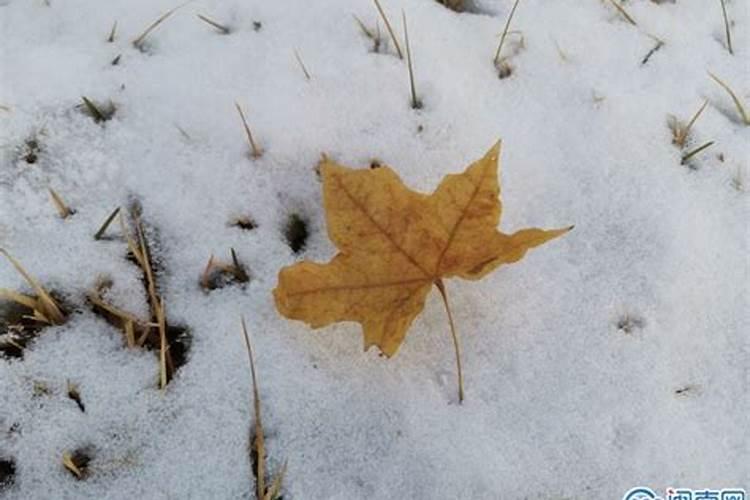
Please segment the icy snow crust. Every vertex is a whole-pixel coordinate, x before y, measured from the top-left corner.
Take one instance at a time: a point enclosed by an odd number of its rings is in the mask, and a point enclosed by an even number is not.
[[[244,315],[254,338],[272,471],[288,459],[285,499],[508,499],[619,498],[631,486],[729,487],[750,485],[749,425],[748,164],[750,128],[742,125],[729,97],[705,72],[718,74],[750,106],[748,2],[727,0],[735,55],[727,53],[719,2],[631,0],[624,5],[639,26],[632,26],[607,2],[524,0],[510,29],[523,31],[524,45],[510,60],[512,76],[499,80],[491,60],[512,2],[480,2],[473,13],[457,14],[430,0],[382,0],[396,31],[401,34],[400,9],[406,12],[421,110],[410,109],[406,66],[392,51],[374,54],[351,14],[374,29],[377,13],[370,1],[198,1],[185,6],[147,37],[145,54],[129,43],[175,2],[160,0],[5,0],[0,2],[0,105],[0,203],[0,242],[46,285],[77,308],[65,325],[46,329],[21,360],[0,360],[0,457],[16,460],[15,484],[0,493],[6,499],[250,498],[253,485],[246,450],[251,414],[247,360],[238,321]],[[276,313],[271,294],[279,268],[303,258],[325,261],[336,251],[327,237],[315,166],[322,152],[345,164],[367,167],[374,157],[396,169],[410,188],[426,191],[485,152],[497,138],[502,138],[503,228],[577,226],[573,232],[478,282],[451,280],[447,285],[463,345],[467,400],[457,405],[453,352],[444,309],[433,292],[397,356],[388,360],[363,350],[358,324],[339,324],[315,332]],[[171,322],[188,326],[194,338],[189,360],[163,395],[156,387],[158,367],[155,353],[125,349],[121,332],[90,312],[84,297],[101,275],[114,279],[110,298],[123,308],[143,316],[148,311],[138,269],[127,260],[116,223],[110,240],[94,241],[92,235],[112,209],[136,197],[149,224],[158,230],[162,290]],[[204,293],[197,282],[210,253],[228,260],[230,246],[245,260],[252,282]],[[690,149],[712,139],[716,143],[683,166],[666,121],[670,113],[686,122],[706,98],[710,103],[691,133]],[[94,447],[90,478],[78,482],[60,465],[62,452],[83,446]],[[284,240],[282,228],[291,212],[308,219],[310,234],[305,250],[295,256]],[[77,109],[82,96],[118,105],[114,118],[101,126]],[[233,102],[241,103],[264,155],[252,161]],[[35,132],[43,149],[33,166],[18,158],[18,148]],[[20,276],[4,261],[0,266],[0,287],[29,291]],[[78,214],[62,221],[50,201],[47,188],[53,187]],[[79,385],[86,413],[64,394],[67,379]],[[247,232],[227,224],[237,215],[250,215],[259,227]],[[195,17],[198,12],[232,27],[224,36]],[[640,62],[656,42],[649,34],[666,42],[643,66]],[[296,47],[312,77],[308,82],[293,54]],[[512,35],[503,53],[516,51],[519,35]],[[115,42],[106,43],[113,21],[118,22]],[[51,390],[35,397],[35,380]]]

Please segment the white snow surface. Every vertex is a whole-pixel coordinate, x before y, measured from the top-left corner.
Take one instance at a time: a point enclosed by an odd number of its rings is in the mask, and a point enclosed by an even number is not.
[[[373,29],[379,16],[370,1],[193,1],[177,11],[148,36],[144,53],[130,42],[176,2],[169,0],[1,0],[0,10],[0,244],[75,310],[65,325],[45,329],[20,359],[0,359],[0,458],[15,461],[14,483],[0,491],[6,499],[251,499],[254,486],[246,448],[252,415],[248,364],[238,319],[244,314],[254,341],[271,471],[288,461],[284,499],[518,499],[619,498],[631,486],[750,487],[749,209],[747,190],[750,127],[743,125],[730,97],[706,73],[719,75],[750,107],[750,15],[747,1],[727,0],[735,55],[727,51],[720,3],[701,0],[631,0],[623,4],[638,26],[627,23],[608,1],[522,0],[514,19],[506,47],[513,73],[501,80],[491,62],[512,1],[476,1],[471,13],[456,14],[432,0],[381,0],[401,40],[401,8],[406,13],[421,110],[410,109],[407,68],[392,48],[375,54],[351,14]],[[345,322],[316,331],[278,315],[271,296],[279,269],[302,259],[325,261],[336,252],[328,238],[315,166],[322,152],[344,164],[366,168],[374,158],[394,167],[409,187],[426,192],[482,154],[501,137],[503,230],[574,225],[574,231],[477,282],[450,280],[447,286],[463,348],[467,400],[457,405],[453,347],[443,305],[435,291],[392,360],[363,350],[360,325]],[[84,297],[102,275],[115,281],[110,300],[138,315],[148,311],[138,269],[129,261],[116,223],[107,241],[91,237],[114,207],[139,199],[148,225],[157,230],[162,292],[170,322],[189,327],[193,341],[188,360],[163,394],[157,389],[157,354],[125,348],[122,333],[92,312]],[[210,254],[228,260],[231,246],[248,267],[252,282],[204,293],[197,283]],[[94,449],[89,478],[78,482],[61,466],[62,453],[83,446]],[[282,230],[292,212],[308,220],[310,236],[302,253],[291,252]],[[667,115],[686,121],[708,99],[683,151],[672,144]],[[80,111],[81,96],[118,106],[113,119],[100,125]],[[234,102],[241,103],[264,155],[252,160]],[[0,263],[0,287],[30,291],[9,262]],[[63,221],[49,200],[51,186],[78,212]],[[28,165],[18,153],[31,135],[42,145],[37,163]],[[250,215],[259,227],[247,232],[227,224],[238,215]],[[67,379],[78,384],[86,413],[65,395]],[[681,154],[711,139],[716,143],[681,166]],[[225,36],[195,17],[200,13],[232,27]],[[656,37],[665,44],[643,65]],[[296,49],[312,78],[307,80],[294,56]],[[624,318],[634,319],[629,333],[618,326]],[[35,381],[51,389],[35,396]],[[115,42],[105,40],[117,20]]]

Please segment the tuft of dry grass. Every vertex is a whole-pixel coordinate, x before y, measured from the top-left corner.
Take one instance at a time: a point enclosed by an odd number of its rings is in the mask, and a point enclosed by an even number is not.
[[[232,263],[227,263],[221,262],[211,255],[204,269],[199,282],[202,289],[209,291],[221,288],[231,283],[245,283],[249,282],[250,278],[245,266],[241,263],[234,248],[230,249]]]
[[[171,326],[167,323],[165,301],[159,294],[148,242],[138,210],[134,208],[129,212],[134,224],[135,236],[130,233],[120,210],[119,219],[122,233],[133,261],[141,270],[150,312],[149,318],[144,320],[107,302],[103,296],[107,289],[113,285],[110,279],[100,279],[94,289],[89,292],[88,299],[96,313],[102,316],[109,322],[122,330],[128,348],[140,347],[158,351],[159,363],[159,388],[164,390],[173,377],[177,369],[184,361],[188,346],[185,335],[185,329]],[[117,209],[112,213],[103,227],[104,229],[118,213]]]
[[[251,158],[258,158],[262,156],[263,152],[261,148],[260,148],[255,141],[250,128],[246,119],[244,112],[239,103],[235,102],[236,109],[240,116],[249,146],[250,146]]]
[[[4,249],[0,247],[0,251],[26,281],[35,292],[36,296],[32,296],[23,294],[6,289],[0,288],[0,297],[9,300],[33,310],[33,319],[40,323],[58,325],[64,323],[65,319],[65,315],[62,309],[51,295],[45,290],[43,286],[26,271],[21,264]]]
[[[378,11],[382,19],[385,24],[398,55],[399,59],[403,59],[403,54],[402,50],[391,25],[379,1],[380,0],[373,0]]]
[[[250,430],[249,450],[251,458],[251,462],[254,466],[253,473],[256,479],[256,500],[274,500],[280,498],[281,488],[287,465],[285,461],[281,469],[271,481],[267,488],[266,484],[267,480],[265,438],[261,415],[261,403],[258,386],[258,380],[254,360],[254,354],[245,323],[244,316],[241,320],[242,331],[248,356],[251,374],[254,421],[254,425]]]
[[[739,114],[743,124],[747,126],[750,125],[750,116],[746,111],[740,99],[731,88],[728,84],[723,81],[718,77],[712,73],[708,72],[709,76],[727,92],[730,96]]]

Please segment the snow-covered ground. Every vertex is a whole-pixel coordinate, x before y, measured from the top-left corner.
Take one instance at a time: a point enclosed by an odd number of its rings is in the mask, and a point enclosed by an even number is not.
[[[148,25],[176,4],[171,0],[0,0],[0,244],[73,310],[65,325],[45,328],[20,359],[0,359],[0,463],[15,470],[0,495],[9,499],[250,498],[254,486],[246,449],[252,417],[247,360],[238,321],[244,314],[254,341],[272,471],[289,461],[283,489],[285,499],[515,499],[620,498],[631,486],[713,488],[750,486],[750,334],[748,162],[750,134],[728,94],[707,75],[714,72],[750,107],[750,6],[745,0],[726,0],[734,54],[728,52],[719,0],[627,1],[622,5],[638,25],[629,24],[608,0],[521,0],[503,50],[513,71],[502,80],[491,61],[513,1],[476,1],[470,13],[457,14],[432,0],[382,0],[394,28],[402,40],[401,8],[407,16],[420,110],[411,109],[406,62],[399,60],[380,20],[381,52],[376,53],[351,14],[374,32],[378,13],[370,1],[305,1],[195,0],[177,11],[146,38],[142,51],[130,44]],[[366,167],[375,159],[394,167],[409,187],[430,192],[445,174],[458,172],[502,137],[503,228],[576,226],[574,231],[477,282],[451,280],[447,285],[463,347],[467,400],[457,405],[452,343],[439,295],[433,292],[397,356],[389,360],[363,350],[359,325],[341,324],[316,331],[278,315],[271,294],[280,268],[303,258],[324,261],[336,252],[327,236],[316,165],[322,152],[344,164]],[[187,327],[193,339],[187,362],[162,394],[157,387],[158,363],[154,352],[125,348],[122,332],[91,311],[85,297],[103,275],[114,281],[108,300],[143,318],[149,309],[137,266],[125,259],[127,248],[116,222],[102,241],[92,237],[111,210],[138,200],[150,230],[169,322]],[[198,282],[211,253],[228,262],[232,246],[251,274],[250,283],[204,292]],[[81,448],[92,456],[87,479],[78,482],[62,465],[62,453]],[[302,252],[292,253],[283,229],[294,213],[306,222],[310,235]],[[708,100],[683,149],[672,144],[669,115],[685,122]],[[112,119],[100,125],[81,111],[81,96],[117,107]],[[252,160],[234,101],[242,106],[264,156]],[[0,288],[31,291],[5,260],[0,265]],[[48,196],[52,187],[77,213],[61,220]],[[67,380],[78,386],[86,412],[65,395]],[[239,216],[251,217],[258,227],[247,231],[229,224]],[[196,17],[198,13],[229,26],[224,35]],[[682,165],[682,155],[708,141],[715,143]],[[114,42],[106,41],[116,20]]]

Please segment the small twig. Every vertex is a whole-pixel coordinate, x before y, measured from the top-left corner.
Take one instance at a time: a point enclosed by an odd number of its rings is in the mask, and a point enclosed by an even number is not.
[[[48,189],[52,200],[61,218],[65,219],[76,212],[67,205],[56,191],[50,187]]]
[[[113,211],[107,218],[97,232],[95,233],[94,238],[96,240],[100,240],[107,229],[111,223],[113,221],[120,211],[120,207],[118,205]]]
[[[417,98],[412,62],[412,60],[408,35],[407,23],[405,13],[402,9],[402,20],[403,24],[405,41],[407,56],[408,70],[410,82],[411,100],[411,105],[412,109],[420,109],[422,105],[421,101]]]
[[[254,158],[258,158],[262,155],[262,151],[258,146],[254,140],[253,136],[246,119],[243,111],[239,103],[235,102],[235,106],[241,118],[248,142],[251,148],[251,156]]]
[[[139,50],[143,48],[143,43],[147,36],[154,30],[163,22],[167,19],[175,12],[179,9],[191,2],[188,1],[171,9],[162,15],[145,29],[137,38],[132,41],[133,46],[139,49]]]
[[[452,316],[447,297],[447,294],[442,280],[438,279],[435,284],[439,291],[441,296],[447,313],[456,356],[458,383],[458,391],[459,403],[463,403],[464,397],[463,378],[460,351],[460,347]]]
[[[230,34],[230,28],[215,21],[201,14],[195,14],[199,19],[212,26],[224,34]]]
[[[692,150],[684,155],[681,160],[681,165],[685,165],[692,157],[714,144],[714,141],[710,141]]]
[[[116,34],[118,22],[115,20],[112,27],[109,35],[107,39],[107,42],[112,43],[114,42]]]
[[[733,55],[733,50],[731,37],[730,26],[728,19],[725,3],[725,0],[720,0],[722,11],[725,28],[725,33],[727,45],[727,48],[730,54]]]
[[[384,11],[380,4],[379,0],[373,0],[378,11],[385,24],[388,31],[396,49],[399,59],[403,59],[403,54],[400,46],[394,32]]]
[[[725,90],[729,94],[733,101],[741,117],[742,121],[745,125],[750,125],[750,117],[747,113],[742,103],[738,97],[728,85],[712,73],[708,72],[709,76]]]
[[[515,0],[515,1],[508,17],[498,46],[493,61],[495,65],[498,65],[500,58],[500,53],[507,35],[509,27],[516,9],[520,0]]]
[[[614,0],[608,0],[628,22],[634,26],[638,26],[634,19],[630,16],[624,8]]]
[[[294,49],[294,53],[295,57],[301,68],[307,80],[310,81],[311,79],[310,73],[308,71],[297,50],[298,49]]]

